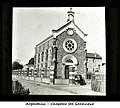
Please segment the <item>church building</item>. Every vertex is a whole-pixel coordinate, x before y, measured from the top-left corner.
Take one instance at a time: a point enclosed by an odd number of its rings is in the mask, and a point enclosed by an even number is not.
[[[44,82],[56,84],[70,84],[74,83],[75,75],[80,75],[85,79],[86,79],[87,69],[86,59],[87,60],[92,57],[88,57],[86,56],[91,54],[87,54],[86,45],[86,40],[87,34],[82,31],[75,23],[74,18],[74,13],[71,8],[70,11],[67,12],[68,16],[68,19],[67,19],[65,24],[60,27],[56,29],[52,30],[52,34],[49,36],[44,40],[38,44],[36,45],[35,50],[34,63],[35,61],[35,67],[37,71],[37,77],[39,77],[41,78],[41,82]],[[101,57],[100,58],[101,60]]]

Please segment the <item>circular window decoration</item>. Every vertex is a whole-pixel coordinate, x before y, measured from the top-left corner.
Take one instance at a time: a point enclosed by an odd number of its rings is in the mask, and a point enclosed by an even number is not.
[[[65,39],[65,41],[63,43],[63,47],[66,52],[70,53],[74,52],[77,48],[77,44],[75,40],[73,39]]]
[[[73,35],[74,31],[73,33],[73,29],[68,29],[67,33],[69,34],[67,35],[71,35],[69,36]]]

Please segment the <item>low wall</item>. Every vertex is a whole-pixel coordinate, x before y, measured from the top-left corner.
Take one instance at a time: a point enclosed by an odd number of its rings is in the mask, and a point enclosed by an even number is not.
[[[31,77],[28,79],[34,81],[34,77]]]
[[[41,80],[41,77],[35,77],[35,81],[40,82],[41,82],[42,78]]]
[[[50,83],[50,78],[41,78],[41,82],[46,83]]]
[[[30,77],[28,76],[25,77],[26,80],[30,80]]]

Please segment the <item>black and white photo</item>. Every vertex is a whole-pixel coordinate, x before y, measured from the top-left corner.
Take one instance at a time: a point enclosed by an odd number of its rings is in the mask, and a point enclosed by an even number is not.
[[[26,94],[31,95],[75,95],[106,96],[106,49],[105,14],[105,7],[35,7],[37,8],[31,7],[13,7],[12,32],[12,81],[13,79],[12,88],[13,94],[16,94],[16,89],[20,88],[18,94],[22,95]],[[21,83],[22,93],[20,87],[18,87],[18,83]]]

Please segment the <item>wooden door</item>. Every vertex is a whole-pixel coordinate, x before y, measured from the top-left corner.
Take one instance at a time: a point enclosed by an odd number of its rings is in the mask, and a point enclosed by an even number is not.
[[[65,67],[65,79],[69,79],[69,66],[67,64]]]

